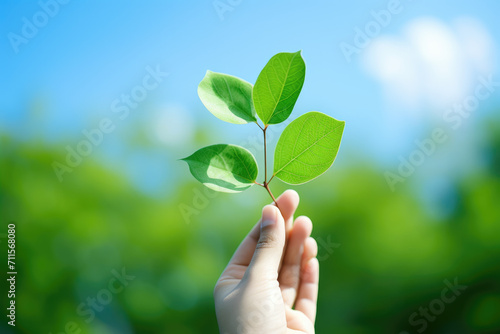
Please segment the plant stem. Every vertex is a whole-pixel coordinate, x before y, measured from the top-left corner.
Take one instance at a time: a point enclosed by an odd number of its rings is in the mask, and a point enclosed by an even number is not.
[[[264,186],[265,190],[266,189],[273,200],[277,208],[279,209],[279,207],[276,200],[269,187],[268,183],[265,183]]]
[[[262,131],[263,131],[264,141],[264,160],[265,178],[263,184],[262,184],[255,182],[255,183],[264,187],[268,192],[277,208],[279,209],[279,207],[276,200],[269,187],[269,183],[272,179],[275,176],[273,175],[269,181],[268,183],[267,178],[267,144],[266,131],[268,126],[266,124],[264,128],[261,127]]]
[[[265,176],[264,185],[268,184],[267,183],[267,151],[266,134],[267,126],[265,126],[263,130],[264,142],[264,160]]]

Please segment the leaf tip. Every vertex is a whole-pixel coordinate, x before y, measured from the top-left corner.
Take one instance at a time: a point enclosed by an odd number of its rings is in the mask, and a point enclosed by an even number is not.
[[[202,82],[201,80],[200,84],[206,80],[207,80],[211,77],[214,72],[210,70],[207,70],[204,76]]]
[[[302,54],[303,50],[301,49],[296,52],[292,54],[297,55],[302,59],[303,59]]]

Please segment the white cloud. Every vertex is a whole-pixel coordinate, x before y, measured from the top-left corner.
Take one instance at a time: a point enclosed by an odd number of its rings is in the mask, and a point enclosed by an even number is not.
[[[421,115],[422,111],[427,110],[439,111],[463,99],[476,86],[478,77],[488,75],[494,71],[494,57],[493,42],[491,36],[481,23],[471,18],[461,18],[448,25],[437,19],[428,17],[413,20],[407,24],[399,35],[395,36],[384,35],[374,39],[364,54],[364,64],[369,73],[375,77],[380,82],[389,101],[397,106]]]
[[[486,73],[491,72],[494,67],[494,51],[492,38],[484,26],[476,20],[469,18],[461,18],[456,20],[455,24],[459,40],[460,40],[464,51],[471,65],[482,73]]]

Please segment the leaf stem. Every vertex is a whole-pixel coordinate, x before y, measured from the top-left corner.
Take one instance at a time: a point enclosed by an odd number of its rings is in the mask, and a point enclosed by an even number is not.
[[[264,188],[266,189],[273,200],[277,208],[281,211],[281,209],[280,209],[276,200],[269,187],[268,183],[264,183]]]

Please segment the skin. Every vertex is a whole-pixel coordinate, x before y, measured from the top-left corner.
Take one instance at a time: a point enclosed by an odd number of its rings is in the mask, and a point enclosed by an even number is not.
[[[294,190],[287,190],[276,200],[281,211],[275,205],[268,205],[263,208],[262,218],[241,243],[217,282],[214,292],[215,304],[220,333],[224,334],[245,333],[271,333],[275,334],[286,333],[314,333],[319,275],[319,263],[317,259],[317,243],[311,236],[312,224],[309,218],[302,216],[294,220],[293,216],[299,202],[299,195]]]

